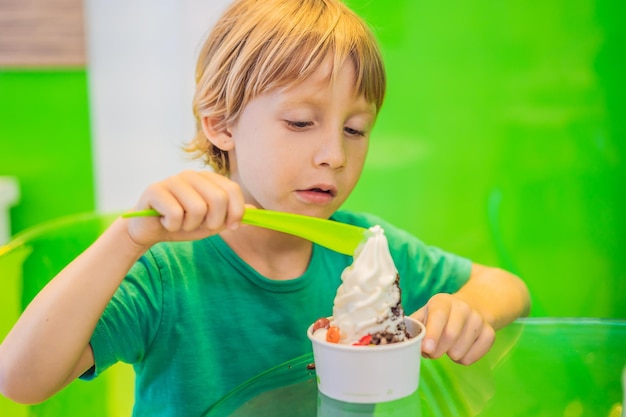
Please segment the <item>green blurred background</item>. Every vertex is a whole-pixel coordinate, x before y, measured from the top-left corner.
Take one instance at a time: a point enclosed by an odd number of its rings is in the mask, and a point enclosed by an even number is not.
[[[388,95],[376,128],[365,174],[346,207],[376,213],[416,234],[425,241],[484,263],[503,266],[521,275],[532,290],[535,316],[565,316],[626,317],[626,225],[624,220],[626,179],[626,59],[626,4],[622,1],[549,0],[492,2],[468,1],[427,2],[411,0],[350,0],[351,7],[371,23],[381,43],[386,60],[389,79]],[[18,232],[52,218],[95,209],[94,170],[91,154],[87,80],[89,69],[55,70],[0,70],[0,174],[19,177],[22,199],[11,211],[13,232]]]
[[[626,196],[626,58],[626,4],[623,0],[461,1],[430,2],[414,0],[347,0],[348,4],[371,23],[381,43],[387,65],[389,85],[387,98],[375,130],[367,165],[361,182],[345,207],[375,213],[416,234],[426,242],[486,264],[499,265],[520,275],[530,287],[533,299],[533,316],[550,316],[626,318]],[[12,231],[17,233],[58,217],[97,210],[88,85],[89,69],[0,68],[0,174],[18,178],[22,198],[11,210]],[[0,416],[55,416],[64,414],[125,415],[111,411],[132,408],[132,371],[119,367],[103,380],[84,385],[79,381],[52,400],[38,406],[23,407],[0,397]],[[21,265],[25,253],[17,253],[14,270],[0,269],[4,284],[0,297],[0,335],[9,329],[18,311],[16,293],[28,290],[18,279],[34,268],[61,268],[51,260]],[[78,223],[86,239],[94,230]],[[68,245],[75,243],[68,231]]]
[[[363,180],[346,206],[376,212],[415,233],[425,241],[487,264],[501,265],[523,276],[533,295],[533,315],[626,317],[626,226],[623,215],[626,211],[626,81],[626,4],[622,1],[563,1],[559,0],[491,2],[469,1],[424,2],[409,0],[387,1],[352,1],[348,2],[372,24],[382,44],[389,74],[389,92],[378,122]]]
[[[0,68],[0,174],[18,177],[21,196],[19,204],[11,209],[11,230],[16,233],[41,222],[68,214],[95,210],[94,173],[91,152],[87,81],[87,72],[83,69],[21,70]]]

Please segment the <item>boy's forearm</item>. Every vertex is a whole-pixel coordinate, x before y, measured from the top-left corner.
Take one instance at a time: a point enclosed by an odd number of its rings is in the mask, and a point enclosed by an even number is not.
[[[530,308],[530,297],[525,283],[515,275],[501,269],[488,267],[477,264],[473,264],[470,280],[454,295],[462,299],[481,313],[494,329],[498,330],[520,317],[528,315]]]
[[[45,399],[38,396],[47,397],[63,387],[86,349],[98,320],[115,291],[132,265],[146,249],[133,244],[126,231],[125,220],[117,219],[97,241],[65,268],[34,298],[0,346],[0,391],[20,402],[35,402]]]

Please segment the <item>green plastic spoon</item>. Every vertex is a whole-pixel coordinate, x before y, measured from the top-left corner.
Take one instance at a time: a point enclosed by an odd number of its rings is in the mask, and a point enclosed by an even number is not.
[[[368,229],[339,222],[301,215],[261,209],[246,209],[242,219],[242,223],[279,231],[301,237],[340,253],[353,256],[356,249],[361,242],[366,239]],[[132,211],[122,214],[123,218],[161,216],[159,212],[153,209],[145,209],[147,210]]]

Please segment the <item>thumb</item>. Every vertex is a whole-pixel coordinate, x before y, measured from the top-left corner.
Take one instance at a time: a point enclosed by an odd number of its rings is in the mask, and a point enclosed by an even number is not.
[[[425,305],[412,314],[411,313],[411,317],[412,317],[424,324],[426,323],[427,318],[428,314],[428,310],[427,305]]]

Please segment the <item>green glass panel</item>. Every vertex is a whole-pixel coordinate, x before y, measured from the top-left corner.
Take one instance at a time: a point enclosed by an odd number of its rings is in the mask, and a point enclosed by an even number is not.
[[[0,269],[2,276],[0,283],[0,302],[2,302],[2,313],[0,317],[0,341],[4,338],[25,307],[47,282],[84,249],[109,225],[114,216],[104,216],[89,213],[64,217],[40,224],[17,234],[13,240],[6,245],[0,247]],[[134,375],[117,364],[93,382],[75,381],[50,399],[40,404],[28,406],[16,404],[0,395],[0,416],[25,416],[52,417],[67,416],[93,416],[130,415],[133,399]]]
[[[228,416],[235,417],[325,416],[329,417],[368,416],[386,417],[405,416],[465,416],[472,417],[528,416],[539,417],[568,416],[591,417],[596,416],[619,417],[623,406],[622,375],[626,368],[626,321],[602,319],[533,318],[520,320],[499,332],[493,347],[487,355],[471,366],[458,365],[445,357],[434,360],[422,359],[419,386],[414,394],[398,400],[377,404],[354,404],[330,399],[318,393],[315,372],[309,365],[314,361],[311,353],[280,365],[248,381],[232,391],[206,413],[206,417]]]

